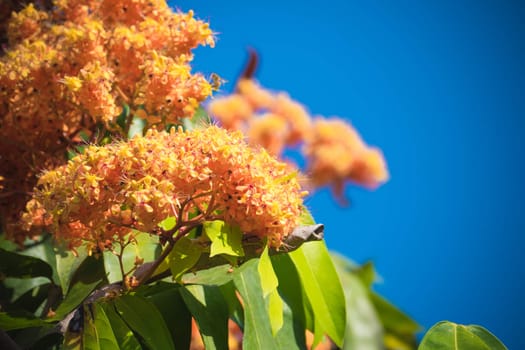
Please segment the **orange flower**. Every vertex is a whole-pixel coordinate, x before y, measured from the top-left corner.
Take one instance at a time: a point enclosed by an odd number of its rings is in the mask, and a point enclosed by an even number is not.
[[[96,242],[123,238],[133,228],[146,232],[152,232],[158,223],[167,217],[178,215],[181,204],[187,199],[199,196],[187,209],[189,213],[197,207],[208,208],[209,218],[220,219],[240,227],[243,232],[267,238],[271,244],[277,248],[298,223],[302,204],[302,192],[295,175],[289,172],[287,165],[276,160],[263,150],[256,150],[246,145],[240,133],[229,134],[224,130],[213,126],[206,129],[191,132],[173,131],[169,133],[150,130],[146,136],[104,146],[90,146],[66,165],[42,175],[24,215],[27,230],[34,231],[43,226],[60,239],[68,240],[73,248],[83,241]]]
[[[195,19],[193,13],[173,13],[164,0],[55,0],[53,8],[48,12],[38,10],[31,4],[21,11],[12,15],[7,26],[3,22],[0,27],[8,30],[9,44],[0,59],[0,175],[6,179],[0,198],[0,215],[8,235],[22,242],[24,237],[17,229],[21,212],[27,199],[27,193],[35,186],[36,174],[66,162],[66,149],[80,140],[79,135],[96,135],[101,125],[111,132],[121,130],[115,122],[125,103],[134,111],[145,104],[148,127],[155,123],[176,123],[179,118],[193,116],[198,105],[211,94],[211,84],[201,75],[191,73],[192,50],[199,45],[214,45],[214,39],[208,23]],[[160,61],[164,62],[164,69],[157,69]]]
[[[254,111],[248,101],[238,94],[232,94],[232,95],[215,99],[209,103],[208,108],[210,114],[214,116],[221,126],[229,130],[244,130],[244,123],[251,118]]]
[[[237,86],[240,95],[242,95],[251,105],[255,110],[262,109],[270,109],[274,103],[275,97],[271,92],[263,88],[252,79],[243,78],[238,81]]]
[[[255,145],[259,145],[263,147],[271,154],[277,156],[281,154],[285,146],[285,142],[288,132],[288,126],[281,116],[269,113],[260,117],[252,119],[249,124],[247,134],[249,142]]]
[[[337,195],[342,197],[344,182],[348,181],[371,188],[377,187],[388,179],[388,174],[385,162],[381,153],[378,149],[368,147],[362,140],[357,131],[344,121],[339,119],[326,120],[322,119],[317,119],[314,124],[313,130],[304,147],[304,152],[308,159],[308,171],[315,186],[332,185]]]

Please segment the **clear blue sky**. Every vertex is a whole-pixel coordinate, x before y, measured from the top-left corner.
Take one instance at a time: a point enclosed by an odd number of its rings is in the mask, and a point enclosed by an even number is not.
[[[512,349],[525,348],[522,321],[525,314],[525,265],[522,251],[525,246],[525,170],[525,1],[418,1],[414,0],[384,1],[214,1],[193,0],[170,3],[184,10],[194,9],[198,17],[209,20],[219,39],[216,49],[198,49],[194,68],[207,73],[216,72],[231,83],[224,88],[228,91],[242,67],[248,45],[255,48],[263,55],[258,77],[262,84],[274,89],[286,90],[296,99],[306,104],[312,113],[348,118],[359,129],[366,141],[383,149],[389,164],[391,181],[375,193],[352,188],[348,190],[354,206],[340,209],[325,190],[318,193],[307,202],[318,222],[326,224],[328,246],[360,262],[373,259],[384,281],[376,288],[427,328],[439,320],[481,324],[490,329]]]

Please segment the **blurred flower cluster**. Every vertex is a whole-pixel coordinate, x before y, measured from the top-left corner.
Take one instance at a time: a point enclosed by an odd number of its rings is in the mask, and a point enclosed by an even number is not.
[[[338,198],[343,200],[344,185],[348,182],[373,189],[388,180],[388,173],[383,155],[379,149],[367,145],[353,127],[342,119],[335,118],[327,119],[320,116],[313,118],[301,104],[294,100],[285,92],[273,92],[262,87],[252,77],[243,77],[237,83],[236,90],[233,94],[213,99],[208,108],[211,116],[218,121],[220,125],[230,130],[241,130],[252,144],[260,145],[276,156],[282,156],[287,147],[301,147],[302,152],[307,161],[307,174],[312,187],[330,185]]]
[[[269,244],[278,248],[283,240],[298,224],[302,206],[302,198],[306,193],[302,192],[294,172],[284,163],[278,161],[263,149],[256,150],[245,143],[241,133],[230,133],[221,128],[211,126],[205,129],[188,132],[172,129],[170,133],[151,130],[143,137],[136,137],[126,142],[113,143],[105,146],[91,146],[63,166],[45,173],[40,178],[32,200],[28,204],[24,219],[29,230],[46,228],[58,238],[69,242],[72,249],[85,241],[90,242],[93,250],[109,248],[112,242],[122,240],[133,228],[145,232],[154,232],[158,224],[167,217],[174,216],[178,222],[220,220],[239,227],[243,233],[268,238]]]
[[[0,191],[0,213],[6,233],[21,242],[25,235],[16,236],[20,214],[39,173],[46,169],[51,169],[67,162],[66,149],[87,139],[93,141],[108,130],[117,135],[126,136],[126,124],[123,128],[117,123],[125,105],[130,114],[146,119],[149,127],[155,123],[176,123],[180,118],[192,116],[200,103],[212,93],[212,86],[203,75],[191,73],[192,49],[200,45],[214,45],[213,33],[206,22],[195,19],[192,12],[186,13],[173,12],[163,0],[55,0],[51,7],[43,1],[31,2],[19,12],[13,12],[0,28],[5,47],[0,59]],[[5,2],[0,8],[1,16],[17,6]]]

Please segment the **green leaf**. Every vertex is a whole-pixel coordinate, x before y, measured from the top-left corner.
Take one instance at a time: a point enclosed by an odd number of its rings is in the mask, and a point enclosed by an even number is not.
[[[269,317],[272,331],[272,335],[275,335],[283,325],[283,302],[277,291],[278,284],[278,280],[273,268],[268,252],[268,246],[266,245],[259,259],[258,267],[257,268],[260,279],[263,296],[267,304],[267,310]]]
[[[52,280],[53,272],[51,266],[42,260],[34,257],[19,254],[0,248],[0,260],[2,263],[0,266],[0,274],[4,277],[28,278],[37,277],[46,277]]]
[[[258,267],[259,263],[258,259],[252,259],[241,266],[234,274],[234,283],[242,298],[244,307],[244,326],[243,349],[278,349],[278,345],[273,336],[267,308],[264,298],[258,271]]]
[[[63,319],[68,314],[85,300],[98,285],[102,282],[105,277],[102,259],[97,259],[90,255],[79,267],[71,280],[72,285],[69,291],[66,295],[64,299],[55,312],[55,316],[47,320],[49,321],[54,321]]]
[[[55,312],[55,316],[46,320],[51,322],[61,320],[68,314],[81,304],[91,293],[102,280],[96,280],[86,284],[82,282],[76,283],[59,306]]]
[[[220,285],[219,287],[228,307],[229,316],[233,321],[242,326],[244,323],[244,311],[242,306],[237,296],[236,289],[234,284],[232,280],[228,281],[230,282]]]
[[[233,269],[231,265],[227,264],[223,264],[218,266],[189,273],[184,275],[181,280],[183,284],[215,285],[219,286],[225,284],[229,282],[233,279]]]
[[[211,120],[204,108],[200,106],[195,112],[192,118],[182,118],[182,123],[185,130],[189,131],[197,129],[201,129],[206,127],[211,124]]]
[[[180,289],[181,294],[183,299],[195,320],[198,326],[205,348],[209,350],[218,349],[228,349],[228,308],[220,289],[216,286],[189,285]]]
[[[278,280],[273,268],[268,252],[268,246],[266,245],[259,259],[257,269],[261,282],[261,287],[263,292],[263,296],[266,297],[272,292],[277,289],[278,285]]]
[[[101,305],[97,303],[92,304],[92,309],[95,318],[94,323],[96,329],[97,339],[101,349],[106,350],[119,350],[120,348],[114,333],[112,329],[111,324],[108,318],[104,309]]]
[[[203,227],[203,231],[210,240],[211,242],[210,253],[210,257],[222,254],[233,256],[244,256],[244,252],[242,246],[242,240],[243,234],[239,227],[230,225],[220,220],[204,222]]]
[[[416,345],[416,333],[420,330],[420,326],[408,316],[386,300],[371,290],[371,285],[377,276],[372,263],[368,262],[361,266],[341,255],[332,251],[331,256],[342,282],[347,300],[347,336],[345,336],[345,347],[349,338],[349,343],[362,339],[366,342],[366,336],[363,332],[359,332],[359,319],[362,318],[362,322],[371,322],[379,317],[383,329],[384,345],[388,348],[393,348],[402,350],[413,349]],[[349,313],[356,308],[355,301],[348,301],[349,298],[357,297],[356,293],[351,292],[357,282],[355,278],[359,279],[361,286],[356,287],[356,291],[361,291],[365,286],[368,291],[367,296],[368,300],[363,302],[361,308],[363,312],[349,316]],[[366,311],[371,301],[375,310],[376,317],[371,317],[371,313]],[[375,329],[375,326],[371,325],[365,329],[371,330]],[[357,335],[351,335],[357,332],[362,334],[362,336]]]
[[[313,330],[313,318],[312,311],[307,298],[301,285],[300,278],[295,265],[288,254],[278,254],[271,257],[273,267],[279,282],[278,291],[289,311],[292,317],[296,336],[298,333],[302,336],[296,340],[305,343],[304,332],[305,329]]]
[[[113,302],[103,302],[99,304],[102,306],[109,321],[116,340],[119,345],[121,350],[141,350],[142,348],[140,344],[136,338],[131,330],[118,314],[116,310]]]
[[[418,349],[419,350],[437,350],[441,349],[454,350],[469,350],[473,349],[480,350],[507,350],[506,346],[490,332],[481,326],[473,325],[462,325],[446,321],[442,321],[433,326],[424,337]]]
[[[265,299],[266,303],[272,332],[272,335],[275,336],[279,330],[283,327],[284,318],[283,317],[283,302],[277,291],[278,290],[273,290]]]
[[[136,257],[144,259],[144,262],[152,262],[159,254],[160,250],[160,246],[158,237],[145,233],[137,231],[134,231],[135,238],[129,245],[125,247],[122,258],[125,273],[129,271],[135,266]],[[104,265],[108,281],[111,283],[122,281],[123,277],[120,269],[120,265],[117,256],[111,252],[106,251],[103,253],[104,257]]]
[[[374,305],[385,329],[390,332],[397,334],[414,335],[421,330],[421,326],[411,318],[381,296],[374,292],[370,292],[370,298]]]
[[[313,347],[319,342],[324,334],[328,335],[336,345],[342,347],[345,330],[346,318],[345,300],[342,287],[334,266],[326,248],[324,241],[316,241],[303,244],[300,248],[288,254],[295,265],[300,278],[303,288],[313,312],[314,326],[314,338]]]
[[[151,349],[174,349],[174,345],[168,328],[161,314],[155,306],[155,305],[144,298],[137,295],[124,295],[114,300],[117,310],[120,315],[133,331],[140,335],[146,345]]]
[[[176,350],[185,349],[189,349],[191,338],[191,315],[179,292],[180,286],[173,283],[160,282],[154,286],[145,289],[146,295],[146,299],[154,304],[160,312],[171,334],[171,335]]]
[[[56,265],[59,279],[63,294],[65,295],[67,293],[71,280],[79,266],[81,265],[88,256],[86,246],[82,245],[77,250],[77,255],[74,255],[72,251],[69,250],[65,247],[61,247],[57,249],[56,261]]]
[[[284,301],[282,311],[283,309],[283,325],[276,335],[276,341],[278,344],[278,349],[295,350],[306,349],[305,328],[301,322],[296,322],[294,313],[286,302]]]
[[[23,250],[18,253],[25,255],[31,256],[42,260],[48,264],[52,268],[53,272],[52,280],[55,284],[59,284],[59,280],[56,267],[56,258],[55,249],[53,241],[49,235],[44,235],[40,242],[29,247],[27,247]]]
[[[13,302],[19,298],[26,293],[30,292],[42,286],[49,284],[49,279],[45,277],[37,277],[33,278],[27,278],[23,279],[19,278],[6,278],[3,282],[5,287],[12,290],[12,293],[10,301]]]
[[[6,331],[10,330],[42,326],[46,324],[44,320],[37,318],[32,314],[28,312],[23,312],[0,312],[0,328]]]
[[[14,309],[23,309],[34,313],[44,301],[48,298],[51,286],[51,283],[47,283],[35,287],[21,295],[12,305]]]
[[[165,231],[168,231],[174,228],[176,224],[176,217],[172,216],[165,219],[159,223],[158,222],[158,227]]]
[[[345,350],[359,349],[368,350],[380,350],[384,348],[383,341],[383,328],[379,318],[369,297],[368,288],[360,278],[350,273],[339,273],[344,290],[346,301],[347,319],[345,336],[343,348]]]
[[[82,337],[82,348],[88,350],[102,350],[101,345],[99,342],[97,331],[94,320],[91,314],[89,306],[83,305],[84,322],[83,326]]]
[[[171,252],[167,255],[166,261],[171,271],[172,275],[175,280],[180,281],[182,275],[194,266],[197,262],[202,252],[202,248],[198,244],[193,243],[191,239],[185,237],[181,237],[175,244]]]
[[[375,272],[372,264],[368,263],[363,266],[358,266],[344,257],[332,252],[332,258],[343,287],[346,303],[346,310],[347,322],[343,350],[359,349],[372,350],[384,348],[383,339],[383,327],[377,314],[369,295],[369,289],[375,277]]]

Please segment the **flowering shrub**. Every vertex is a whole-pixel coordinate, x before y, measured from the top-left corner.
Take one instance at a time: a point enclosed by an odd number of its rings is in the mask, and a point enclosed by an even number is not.
[[[214,45],[213,33],[207,23],[195,19],[192,13],[175,13],[162,1],[64,1],[55,1],[52,11],[41,10],[31,3],[18,13],[14,12],[9,21],[6,30],[9,48],[0,59],[0,116],[0,143],[0,169],[5,193],[0,202],[6,232],[21,243],[25,238],[16,227],[28,193],[35,184],[37,175],[44,169],[51,169],[66,162],[66,150],[84,136],[90,139],[101,135],[101,127],[125,137],[130,123],[117,123],[125,104],[130,114],[147,119],[149,123],[176,123],[181,117],[192,117],[200,102],[211,94],[211,84],[200,74],[191,74],[192,49],[200,45]]]
[[[216,89],[221,78],[191,72],[192,50],[199,45],[214,45],[214,36],[207,23],[194,18],[193,13],[174,13],[163,0],[59,0],[29,2],[25,7],[16,1],[1,2],[0,6],[0,39],[6,48],[0,57],[0,218],[3,232],[0,237],[0,341],[2,348],[129,349],[385,349],[415,349],[418,324],[372,290],[375,273],[371,263],[359,266],[327,250],[323,239],[324,225],[316,223],[303,203],[305,177],[309,188],[330,185],[341,199],[347,182],[375,189],[389,178],[381,151],[366,145],[355,129],[340,119],[311,118],[305,107],[284,93],[275,93],[261,87],[252,77],[254,59],[230,96],[214,99],[208,106],[217,127],[199,105]],[[494,336],[479,326],[463,326],[445,322],[433,327],[421,342],[420,350],[444,348],[506,348]],[[300,147],[307,159],[306,178],[296,166],[280,160],[286,147]]]
[[[68,240],[70,247],[78,247],[85,241],[102,250],[115,241],[122,241],[132,229],[153,233],[160,222],[169,217],[195,226],[205,221],[220,220],[239,227],[242,232],[268,239],[270,246],[279,247],[284,237],[288,236],[298,224],[302,206],[302,192],[295,176],[286,165],[272,158],[264,149],[254,150],[245,144],[240,133],[232,134],[214,126],[192,132],[176,131],[169,133],[151,130],[143,137],[136,137],[128,141],[101,146],[90,146],[65,165],[42,175],[24,218],[28,228],[33,229],[43,227],[60,239]],[[195,212],[195,217],[188,219]]]

